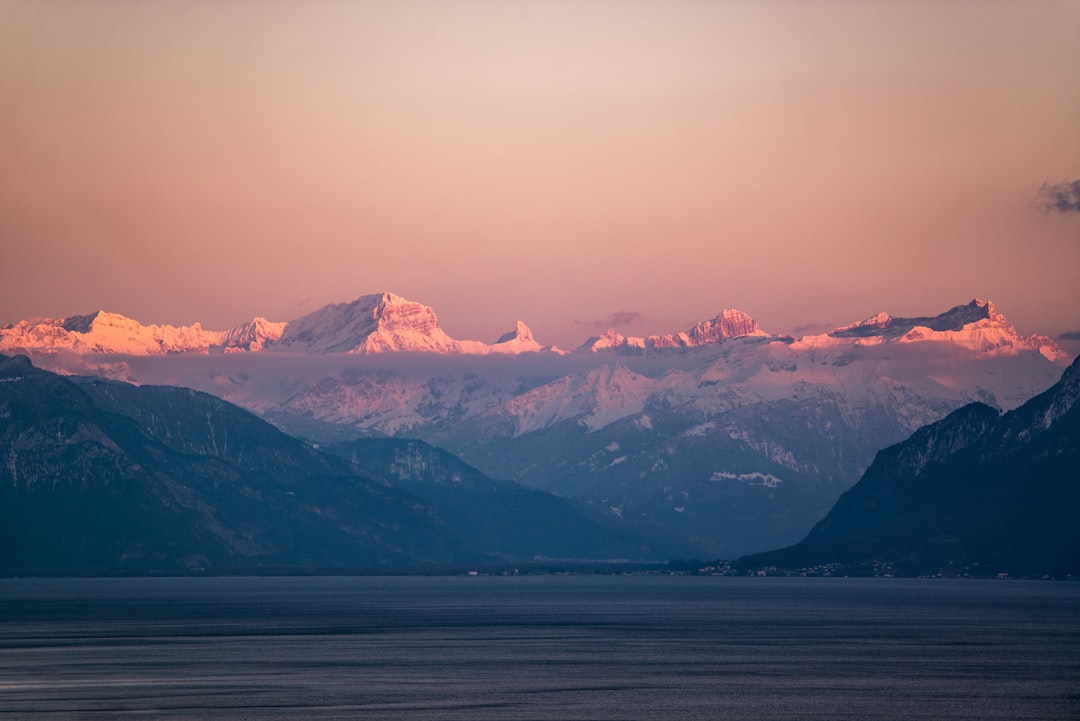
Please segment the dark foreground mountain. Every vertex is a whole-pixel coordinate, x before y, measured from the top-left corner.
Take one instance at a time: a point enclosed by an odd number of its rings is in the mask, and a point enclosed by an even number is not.
[[[457,523],[453,529],[436,506],[347,460],[321,452],[281,432],[254,415],[211,396],[182,388],[136,386],[86,378],[70,379],[34,368],[26,357],[0,357],[0,541],[0,574],[48,574],[141,573],[275,569],[384,569],[483,562],[516,557],[495,544],[480,523],[477,534]],[[536,545],[514,544],[514,551],[530,557],[550,551],[543,533],[529,527]],[[580,558],[582,549],[567,547],[556,528],[547,528],[554,547]],[[591,525],[572,513],[562,518],[565,524]],[[519,517],[517,522],[528,528],[528,519]]]
[[[830,512],[802,542],[789,548],[742,558],[739,566],[754,569],[772,567],[785,572],[935,574],[1038,576],[1080,576],[1080,362],[1076,360],[1055,386],[1013,411],[1001,415],[989,406],[973,403],[918,431],[904,442],[881,451],[858,484],[843,495]]]

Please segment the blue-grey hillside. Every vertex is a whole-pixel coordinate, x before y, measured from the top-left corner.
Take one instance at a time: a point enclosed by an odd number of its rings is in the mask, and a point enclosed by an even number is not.
[[[322,446],[323,450],[348,459],[388,479],[396,486],[435,506],[451,531],[470,540],[473,544],[507,560],[520,559],[539,561],[589,558],[594,560],[635,559],[666,559],[687,553],[689,549],[672,544],[648,543],[628,531],[626,526],[610,528],[586,519],[568,500],[512,482],[493,479],[446,451],[416,439],[384,438],[366,438]]]
[[[437,506],[356,463],[324,453],[285,434],[249,412],[209,395],[182,388],[142,386],[88,378],[67,378],[35,368],[26,357],[0,357],[0,545],[0,575],[221,572],[285,569],[387,569],[487,562],[562,552],[578,559],[598,548],[614,553],[632,548],[571,511],[560,517],[565,526],[597,542],[586,549],[569,547],[558,538],[559,528],[549,528],[547,537],[521,516],[515,517],[537,543],[515,545],[511,554],[495,543],[479,521],[473,529],[448,523]],[[494,501],[489,507],[493,515],[502,511]]]
[[[841,497],[829,514],[797,546],[745,558],[739,564],[750,569],[774,566],[779,570],[842,573],[946,574],[1036,576],[1080,575],[1080,362],[1076,360],[1055,386],[1005,415],[978,402],[960,409],[938,422],[922,428],[905,441],[880,452],[861,480]]]

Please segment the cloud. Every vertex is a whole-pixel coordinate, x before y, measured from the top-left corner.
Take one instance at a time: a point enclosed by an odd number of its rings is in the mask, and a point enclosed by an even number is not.
[[[1080,180],[1065,182],[1052,185],[1045,183],[1041,185],[1035,201],[1036,207],[1044,213],[1057,212],[1080,212]]]
[[[800,336],[805,335],[825,333],[836,329],[836,325],[830,324],[812,323],[792,327],[792,333]]]
[[[1056,340],[1061,341],[1080,341],[1080,330],[1076,330],[1072,331],[1067,331],[1062,333],[1056,337]]]
[[[613,328],[630,326],[641,322],[647,319],[647,316],[641,313],[632,311],[617,311],[604,318],[592,321],[573,321],[577,325],[585,325],[597,328]]]
[[[637,312],[629,311],[617,311],[606,318],[602,323],[612,326],[625,326],[634,324],[645,320],[645,315]]]

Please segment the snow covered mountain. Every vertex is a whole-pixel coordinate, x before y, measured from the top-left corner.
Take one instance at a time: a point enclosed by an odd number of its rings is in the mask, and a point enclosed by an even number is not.
[[[77,354],[35,355],[41,367],[136,382],[186,386],[211,393],[255,411],[290,432],[321,440],[347,440],[360,436],[416,437],[447,449],[493,477],[511,480],[581,501],[612,523],[623,523],[657,541],[682,543],[688,551],[729,557],[796,543],[868,467],[876,452],[975,400],[1003,410],[1013,409],[1056,382],[1067,360],[1064,352],[1045,336],[1022,336],[990,302],[977,299],[933,317],[897,318],[884,314],[819,335],[800,338],[768,335],[745,313],[729,310],[684,332],[626,340],[612,331],[571,353],[545,352],[523,324],[494,344],[453,340],[441,330],[431,308],[386,293],[324,308],[285,326],[278,337],[261,341],[262,352],[109,356],[69,345]]]
[[[946,342],[980,352],[1014,353],[1027,350],[1039,352],[1051,361],[1060,362],[1068,356],[1054,341],[1043,335],[1020,336],[1004,315],[998,313],[992,302],[976,298],[969,304],[957,306],[936,317],[895,318],[883,312],[864,320],[835,330],[825,335],[803,337],[800,341],[805,347],[826,347],[849,344],[910,343],[933,341]]]
[[[66,350],[81,354],[108,354],[149,355],[171,353],[208,353],[214,348],[226,351],[257,351],[281,336],[286,324],[270,322],[261,317],[226,331],[206,330],[198,323],[188,326],[144,325],[125,316],[100,310],[92,314],[59,319],[46,319],[38,321],[25,321],[0,329],[0,352],[23,351],[33,354],[50,353]]]
[[[559,349],[537,343],[527,325],[519,321],[515,330],[504,335],[494,344],[450,338],[441,328],[432,308],[387,292],[365,296],[348,303],[332,304],[291,322],[271,322],[261,317],[226,331],[205,330],[198,322],[190,326],[145,325],[121,315],[101,311],[85,316],[22,322],[0,329],[0,352],[22,351],[33,354],[47,354],[65,350],[81,354],[156,355],[170,353],[198,353],[272,350],[278,352],[314,354],[347,353],[364,355],[388,352],[425,352],[443,354],[511,354],[546,351],[560,353]]]
[[[980,403],[968,405],[879,453],[861,481],[843,495],[830,512],[798,545],[741,560],[749,570],[770,567],[792,573],[860,575],[885,572],[908,575],[955,575],[1074,576],[1080,572],[1080,528],[1075,521],[1080,508],[1080,489],[1075,474],[1080,461],[1080,363],[1077,359],[1054,387],[1004,415]]]
[[[531,563],[539,559],[663,559],[668,552],[585,518],[571,503],[534,489],[489,478],[448,453],[415,440],[361,439],[324,452],[285,434],[254,415],[210,395],[164,386],[138,386],[86,377],[64,377],[34,368],[26,357],[0,355],[0,550],[0,576],[170,573],[200,571],[231,572],[278,568],[406,568],[436,564]]]
[[[755,319],[739,310],[726,309],[714,318],[700,323],[685,332],[642,337],[624,337],[612,328],[600,336],[588,339],[578,350],[583,351],[598,351],[610,349],[626,353],[639,354],[651,349],[664,349],[691,348],[713,344],[732,338],[748,336],[767,336],[765,332],[760,330]]]

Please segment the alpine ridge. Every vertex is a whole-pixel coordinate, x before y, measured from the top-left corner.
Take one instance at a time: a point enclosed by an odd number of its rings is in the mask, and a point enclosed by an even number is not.
[[[611,328],[600,336],[588,339],[578,350],[598,352],[604,350],[612,350],[625,353],[640,354],[652,349],[681,349],[698,347],[718,343],[728,339],[747,336],[764,336],[769,335],[759,329],[755,319],[739,310],[725,309],[714,318],[699,323],[687,331],[674,334],[653,335],[646,337],[626,337]]]
[[[556,347],[539,345],[528,326],[519,321],[515,330],[503,335],[494,344],[450,338],[442,329],[433,310],[428,306],[386,292],[361,297],[349,303],[330,304],[291,322],[272,322],[260,317],[226,331],[206,330],[198,322],[189,326],[145,325],[121,315],[102,311],[63,319],[25,320],[0,329],[0,352],[54,353],[65,350],[81,354],[154,355],[173,353],[253,352],[266,351],[312,354],[345,353],[363,355],[393,352],[482,355],[490,353],[563,352]]]
[[[523,321],[490,344],[481,341],[453,339],[443,331],[432,308],[388,292],[363,296],[348,303],[330,304],[291,322],[273,322],[260,317],[225,331],[207,330],[199,322],[188,326],[144,325],[123,315],[102,311],[60,319],[24,320],[0,329],[0,352],[53,353],[66,350],[78,354],[153,355],[174,353],[253,352],[265,351],[316,354],[345,353],[363,355],[398,352],[415,352],[455,355],[511,354],[566,351],[537,342]],[[944,342],[988,353],[1013,353],[1032,349],[1054,362],[1066,361],[1068,355],[1047,336],[1035,334],[1023,338],[990,301],[976,299],[933,317],[895,318],[884,312],[825,334],[792,339],[799,347],[818,348],[887,343]],[[784,339],[761,330],[753,317],[739,310],[725,309],[718,315],[681,332],[643,337],[624,336],[613,329],[585,341],[576,352],[610,352],[633,355],[690,350],[745,337]]]
[[[1064,352],[1044,336],[1022,336],[989,301],[976,299],[934,316],[905,318],[884,314],[825,333],[797,338],[765,333],[749,315],[731,309],[679,333],[632,340],[610,330],[598,341],[566,354],[538,343],[523,322],[491,344],[450,339],[429,307],[384,292],[328,307],[283,326],[281,334],[243,352],[143,353],[104,356],[89,345],[74,351],[69,336],[91,326],[85,321],[51,322],[38,330],[68,352],[30,351],[36,365],[47,370],[147,384],[182,386],[209,393],[253,411],[292,435],[328,443],[382,436],[419,439],[449,451],[486,474],[569,498],[602,520],[628,529],[654,543],[680,546],[688,557],[733,557],[796,543],[862,475],[878,451],[969,403],[979,402],[999,411],[1014,409],[1055,383],[1066,360]],[[3,329],[4,347],[19,346],[31,326]]]
[[[447,453],[416,440],[365,439],[324,450],[287,435],[251,413],[212,396],[184,388],[134,385],[86,377],[64,377],[35,368],[25,356],[0,356],[0,550],[0,575],[72,575],[263,571],[271,569],[382,569],[454,564],[535,562],[540,559],[589,560],[655,558],[658,551],[631,534],[616,532],[585,517],[567,501],[514,483],[494,480]]]
[[[215,350],[227,352],[263,350],[264,345],[280,338],[286,324],[271,322],[259,317],[226,331],[206,330],[198,322],[188,326],[145,325],[119,314],[99,310],[91,314],[60,319],[46,319],[39,321],[25,321],[0,329],[0,352],[54,353],[65,350],[81,354],[106,354],[151,355],[173,353],[209,353]]]
[[[980,299],[975,299],[965,305],[959,305],[935,317],[895,318],[883,312],[859,322],[839,328],[823,336],[802,338],[804,344],[823,346],[839,342],[860,343],[944,341],[983,352],[1013,352],[1023,350],[1035,350],[1051,361],[1064,361],[1068,355],[1048,337],[1036,334],[1026,337],[1020,336],[1006,318],[998,312],[992,302]]]
[[[1080,459],[1080,359],[1065,370],[1057,385],[1004,415],[979,402],[962,408],[933,424],[923,427],[902,442],[879,452],[870,468],[801,542],[791,547],[741,559],[740,565],[753,569],[768,567],[777,572],[847,574],[1066,576],[1080,574],[1080,529],[1076,522],[1080,501],[1076,472]]]

